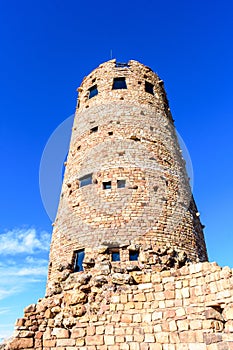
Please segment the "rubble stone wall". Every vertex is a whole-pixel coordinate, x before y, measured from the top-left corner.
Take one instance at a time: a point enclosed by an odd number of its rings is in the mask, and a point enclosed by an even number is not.
[[[29,305],[25,310],[23,318],[17,320],[16,326],[15,337],[6,348],[13,350],[23,349],[52,350],[108,350],[233,350],[233,279],[232,270],[227,267],[221,268],[215,263],[206,262],[186,265],[180,268],[173,268],[159,272],[150,270],[139,270],[132,265],[127,268],[120,268],[119,263],[111,262],[113,271],[110,275],[107,271],[91,268],[87,272],[71,273],[66,280],[61,281],[62,290],[55,289],[48,297],[39,300],[37,304]],[[104,251],[99,255],[104,257]]]

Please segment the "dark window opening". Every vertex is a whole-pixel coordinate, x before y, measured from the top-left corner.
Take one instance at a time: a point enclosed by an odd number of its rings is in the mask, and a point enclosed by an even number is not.
[[[81,149],[81,145],[80,144],[77,148],[77,150],[80,150]]]
[[[115,65],[116,68],[128,68],[129,66],[129,64],[128,63],[116,62]]]
[[[83,271],[83,262],[85,254],[84,249],[80,250],[75,252],[74,268],[74,272],[78,272]]]
[[[113,132],[111,131],[107,133],[109,134],[107,135],[112,136],[113,134]]]
[[[98,126],[96,126],[90,129],[90,133],[94,133],[98,131]]]
[[[97,85],[95,85],[90,88],[89,89],[89,99],[90,99],[98,94],[98,92]]]
[[[119,249],[115,249],[111,251],[111,260],[114,261],[120,261],[120,254]]]
[[[80,187],[82,187],[92,184],[92,174],[87,174],[89,175],[86,175],[82,177],[79,179]]]
[[[117,180],[117,188],[125,188],[126,184],[126,180]]]
[[[139,251],[134,251],[130,250],[129,253],[129,260],[132,261],[137,261],[139,257]]]
[[[140,140],[140,139],[133,135],[134,136],[132,136],[129,138],[137,142],[142,140]]]
[[[127,187],[130,189],[138,189],[138,185],[133,185],[131,186]]]
[[[125,151],[122,151],[118,152],[119,157],[120,156],[123,156],[125,153]]]
[[[145,81],[145,90],[146,92],[151,94],[154,95],[154,90],[153,92],[154,85],[150,83],[147,81]]]
[[[120,77],[122,78],[114,78],[113,82],[113,86],[112,89],[127,89],[126,80],[125,82],[125,77]]]
[[[103,189],[111,189],[111,181],[106,181],[108,182],[103,182]]]

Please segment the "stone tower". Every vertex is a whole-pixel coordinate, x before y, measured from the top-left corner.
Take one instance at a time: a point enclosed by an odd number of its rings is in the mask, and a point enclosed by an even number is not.
[[[194,262],[208,260],[202,228],[195,203],[192,196],[181,150],[179,145],[162,80],[148,67],[132,59],[126,64],[111,60],[102,64],[85,78],[78,90],[79,94],[66,168],[57,215],[54,225],[51,248],[48,282],[48,289],[52,287],[60,277],[60,272],[66,270],[73,272],[95,264],[96,257],[89,254],[101,246],[107,248],[110,260],[119,260],[124,266],[129,261],[137,260],[143,262],[148,249],[157,250],[171,249],[170,265],[177,263],[177,258]]]
[[[194,200],[192,196],[183,160],[162,82],[151,69],[133,60],[125,64],[111,60],[101,65],[83,80],[80,88],[77,108],[57,217],[54,223],[46,296],[25,308],[23,317],[17,320],[14,336],[3,350],[202,350],[233,350],[233,273],[229,267],[220,268],[216,263],[208,263],[202,227]]]

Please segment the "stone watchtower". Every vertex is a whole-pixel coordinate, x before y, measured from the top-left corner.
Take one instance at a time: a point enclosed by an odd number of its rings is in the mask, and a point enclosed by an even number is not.
[[[194,262],[207,261],[207,254],[201,225],[186,173],[185,164],[177,138],[162,80],[148,67],[132,59],[126,64],[111,60],[102,64],[84,79],[80,87],[77,107],[58,211],[54,226],[51,248],[48,282],[48,289],[56,283],[61,271],[67,270],[71,272],[79,271],[90,265],[94,266],[96,258],[93,254],[99,246],[106,246],[110,261],[119,261],[124,266],[130,261],[137,260],[143,263],[149,250],[158,251],[170,250],[170,256],[167,263],[172,266],[181,264],[183,259]],[[163,262],[154,258],[154,264],[158,266]]]
[[[233,275],[230,267],[221,268],[215,263],[207,263],[207,253],[199,216],[191,191],[162,80],[151,69],[131,59],[126,65],[112,60],[101,65],[84,79],[79,90],[79,96],[58,211],[53,231],[46,296],[24,309],[24,317],[17,320],[14,336],[5,350],[209,350],[231,350],[233,345]]]

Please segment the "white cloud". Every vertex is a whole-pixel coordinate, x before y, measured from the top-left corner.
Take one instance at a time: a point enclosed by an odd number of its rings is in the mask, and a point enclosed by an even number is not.
[[[0,234],[0,254],[5,255],[14,255],[19,253],[23,253],[32,254],[37,251],[48,251],[50,244],[50,235],[46,232],[37,233],[35,229],[31,228],[32,229],[16,229],[6,232]]]
[[[45,267],[25,267],[14,272],[13,271],[11,275],[18,276],[33,276],[31,275],[40,276],[46,276],[47,274],[47,266],[43,266]]]
[[[8,289],[3,288],[2,289],[0,285],[0,300],[5,299],[5,298],[18,293],[20,292],[20,287],[18,286],[19,287],[14,286],[11,288],[6,288]]]
[[[40,232],[34,228],[26,229],[21,229],[17,229],[0,232],[0,301],[1,305],[0,310],[0,334],[0,343],[2,339],[12,335],[14,323],[17,318],[22,317],[23,310],[26,305],[36,302],[37,299],[44,296],[44,290],[46,281],[48,266],[48,256],[50,241],[50,235],[46,232]]]
[[[4,314],[9,313],[10,309],[9,307],[0,307],[0,315]]]
[[[13,332],[13,328],[14,328],[12,324],[0,324],[0,343],[6,339],[10,338],[12,336]]]
[[[44,243],[43,251],[41,247],[42,243],[41,237],[48,237],[44,233],[37,238],[35,235],[35,230],[29,230],[25,231],[21,230],[15,230],[13,234],[11,231],[4,235],[4,246],[0,246],[0,254],[8,247],[8,252],[12,252],[13,247],[15,247],[14,254],[9,257],[9,255],[1,254],[0,273],[0,300],[8,298],[27,290],[31,284],[40,283],[44,285],[47,276],[48,266],[48,249]],[[24,247],[19,248],[18,246],[22,242],[26,242]],[[10,237],[12,237],[11,246],[9,241]],[[27,255],[31,251],[31,255]]]

